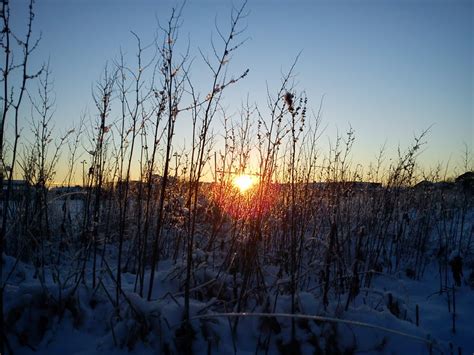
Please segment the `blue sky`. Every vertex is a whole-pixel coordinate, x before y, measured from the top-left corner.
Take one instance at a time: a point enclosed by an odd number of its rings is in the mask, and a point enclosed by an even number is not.
[[[473,150],[474,128],[473,1],[400,0],[388,1],[287,1],[249,0],[247,7],[250,13],[246,19],[248,42],[232,57],[230,71],[237,74],[249,67],[249,76],[228,91],[225,102],[230,111],[236,111],[248,95],[251,101],[265,104],[267,84],[276,91],[282,73],[288,69],[298,53],[302,52],[296,68],[297,90],[305,90],[312,107],[316,110],[324,93],[323,126],[328,126],[322,139],[323,143],[351,125],[356,132],[355,161],[365,163],[375,157],[379,148],[384,144],[394,153],[398,145],[406,147],[415,135],[432,125],[422,159],[428,167],[451,159],[452,163],[459,163],[464,142]],[[151,41],[156,31],[156,20],[165,21],[176,2],[168,1],[43,0],[36,3],[35,30],[42,30],[42,41],[33,59],[34,66],[50,58],[57,100],[55,118],[57,129],[64,130],[76,120],[84,110],[95,114],[90,88],[99,77],[106,61],[116,58],[120,49],[133,56],[132,29],[146,42]],[[189,35],[192,54],[199,63],[198,47],[210,54],[209,41],[212,33],[215,37],[214,21],[216,17],[224,29],[228,22],[232,1],[188,0],[184,9],[181,36],[184,46]],[[178,141],[186,138],[186,122],[178,122]],[[194,77],[197,82],[206,77],[197,62]]]

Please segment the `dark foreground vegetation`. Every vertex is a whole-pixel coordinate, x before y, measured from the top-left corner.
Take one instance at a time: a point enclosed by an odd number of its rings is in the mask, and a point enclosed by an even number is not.
[[[382,150],[377,161],[366,168],[352,163],[351,151],[355,138],[351,128],[346,135],[336,137],[326,153],[318,145],[321,134],[319,113],[310,109],[308,98],[293,86],[293,66],[274,93],[269,92],[267,106],[244,104],[237,119],[230,119],[222,108],[223,92],[244,83],[248,68],[231,76],[232,57],[243,42],[241,21],[247,15],[244,7],[233,10],[230,25],[219,29],[220,42],[213,45],[213,54],[201,56],[210,73],[206,93],[195,92],[190,55],[175,53],[181,14],[178,8],[165,23],[155,44],[143,44],[136,34],[136,55],[129,65],[123,55],[107,66],[93,93],[97,111],[89,127],[84,118],[66,134],[56,135],[51,123],[54,104],[49,67],[29,68],[28,61],[38,43],[32,36],[34,9],[31,2],[27,37],[18,39],[9,29],[9,4],[2,2],[3,40],[1,157],[2,161],[1,295],[2,353],[73,351],[75,346],[54,348],[59,337],[86,339],[87,334],[101,340],[87,350],[177,353],[339,353],[412,351],[431,353],[473,351],[460,308],[472,312],[472,303],[458,303],[473,296],[469,286],[474,288],[473,227],[474,177],[471,171],[449,182],[439,169],[423,174],[416,163],[427,131],[415,138],[412,146],[399,150],[397,159],[387,164]],[[441,312],[409,300],[412,285],[425,285],[426,302],[436,298],[446,316],[431,321],[435,328],[445,329],[449,337],[432,335],[422,322]],[[179,150],[173,141],[176,120],[187,120],[192,128],[189,148]],[[32,140],[23,140],[19,132],[21,107],[32,105]],[[252,171],[256,183],[244,193],[233,184],[234,177]],[[62,188],[53,188],[59,163],[68,166]],[[213,132],[217,121],[224,125],[220,148],[215,147],[220,137]],[[469,153],[463,171],[469,171]]]

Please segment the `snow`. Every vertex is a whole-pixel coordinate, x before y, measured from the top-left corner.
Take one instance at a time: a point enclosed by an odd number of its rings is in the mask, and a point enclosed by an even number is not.
[[[4,255],[4,272],[7,276],[15,265],[5,289],[5,308],[10,317],[16,314],[17,319],[10,324],[15,335],[9,339],[16,354],[145,354],[154,349],[167,349],[176,353],[176,331],[182,324],[183,298],[177,290],[179,282],[169,277],[183,268],[169,260],[161,262],[150,302],[133,291],[135,274],[125,273],[123,283],[125,299],[120,305],[120,317],[105,293],[80,284],[76,293],[63,290],[61,296],[57,285],[48,277],[43,285],[34,275],[33,267]],[[433,340],[433,351],[449,352],[451,345],[456,352],[459,346],[466,354],[474,349],[474,303],[473,290],[466,285],[456,288],[456,333],[452,332],[452,304],[449,312],[446,291],[440,294],[437,269],[434,265],[427,270],[425,279],[417,281],[400,274],[395,277],[378,274],[370,289],[363,289],[348,310],[344,311],[345,297],[332,299],[326,310],[316,293],[302,291],[297,295],[298,315],[326,317],[331,321],[297,319],[296,338],[301,344],[300,350],[304,354],[311,354],[317,349],[331,349],[331,339],[337,339],[339,349],[370,353],[429,354],[428,341]],[[231,332],[237,317],[198,318],[213,314],[212,307],[216,300],[211,298],[206,302],[191,300],[191,312],[192,326],[196,333],[193,343],[193,353],[207,354],[209,348],[212,353],[234,354],[234,344],[239,354],[254,354],[259,341],[270,341],[270,353],[277,352],[290,340],[291,319],[286,317],[252,317],[252,313],[272,313],[288,315],[291,311],[290,295],[281,295],[267,299],[264,307],[256,307],[249,315],[239,317],[237,332]],[[62,297],[63,310],[57,308],[58,296]],[[419,308],[419,327],[415,324],[417,304]],[[387,332],[383,328],[406,334],[402,335]],[[389,298],[396,307],[389,307]],[[348,322],[342,324],[338,319]]]
[[[171,258],[161,258],[155,271],[151,301],[147,300],[150,269],[145,270],[143,296],[138,293],[133,267],[123,268],[121,301],[116,305],[115,282],[118,248],[112,243],[107,246],[104,263],[98,254],[97,286],[92,288],[92,257],[86,261],[84,282],[78,282],[78,253],[61,255],[61,265],[47,264],[42,272],[32,264],[7,255],[2,256],[3,270],[5,322],[9,343],[15,354],[138,354],[182,352],[184,303],[184,287],[186,264],[181,255]],[[357,295],[347,304],[348,294],[329,292],[329,304],[323,305],[321,277],[313,272],[325,263],[311,255],[303,274],[307,279],[295,296],[295,338],[301,354],[345,352],[371,354],[420,354],[461,352],[468,355],[474,351],[474,291],[467,281],[474,270],[474,260],[463,259],[463,283],[455,287],[452,273],[448,271],[446,288],[437,257],[437,229],[432,227],[431,244],[424,255],[426,267],[418,280],[404,268],[390,274],[372,270],[363,270],[373,276],[370,286],[361,284]],[[193,330],[192,349],[193,354],[241,354],[270,353],[292,353],[292,302],[289,290],[291,279],[284,267],[273,264],[261,265],[262,286],[267,292],[255,291],[238,307],[238,291],[247,281],[237,265],[242,262],[237,253],[230,255],[230,263],[222,268],[225,252],[209,251],[194,246],[190,307],[190,324]],[[474,210],[466,214],[465,231],[471,230],[474,219]],[[450,251],[448,259],[469,254]],[[455,331],[453,331],[453,289],[455,294]],[[417,306],[419,311],[419,326],[415,323]],[[124,250],[132,249],[126,240]],[[440,291],[440,276],[444,288]],[[325,241],[313,238],[317,243]]]

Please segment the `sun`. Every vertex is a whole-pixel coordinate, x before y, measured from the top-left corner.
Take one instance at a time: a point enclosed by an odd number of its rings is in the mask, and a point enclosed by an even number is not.
[[[239,189],[240,193],[244,193],[250,189],[255,183],[254,179],[251,176],[247,175],[238,175],[240,176],[236,176],[233,180],[233,185],[237,188]]]

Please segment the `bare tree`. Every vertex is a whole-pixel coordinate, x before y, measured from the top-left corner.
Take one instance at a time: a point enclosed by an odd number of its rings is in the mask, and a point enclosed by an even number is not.
[[[181,58],[176,59],[175,47],[178,36],[178,32],[184,3],[179,10],[173,9],[167,24],[167,27],[161,28],[164,35],[163,42],[160,48],[160,52],[162,59],[162,63],[161,72],[163,80],[163,93],[165,97],[167,109],[166,115],[167,115],[164,165],[160,185],[160,193],[158,202],[156,231],[153,243],[150,278],[147,299],[150,300],[152,295],[154,280],[156,266],[159,260],[159,246],[160,238],[163,226],[163,214],[169,176],[170,170],[170,161],[172,154],[173,139],[176,120],[179,112],[179,106],[184,90],[185,77],[182,73],[186,71],[185,67],[188,57],[187,53]]]
[[[29,62],[31,54],[38,46],[40,39],[33,40],[34,0],[30,0],[28,7],[28,18],[26,34],[22,36],[15,34],[11,28],[11,17],[9,1],[3,0],[1,5],[0,16],[2,23],[2,28],[0,36],[0,44],[3,55],[3,64],[1,70],[1,76],[2,90],[0,96],[2,109],[0,127],[0,190],[3,206],[0,233],[0,256],[3,257],[10,196],[17,157],[17,151],[19,136],[19,116],[27,86],[28,81],[35,78],[41,73],[42,69],[34,73],[30,73]],[[12,121],[14,131],[13,146],[9,163],[7,163],[7,155],[4,150],[5,144],[5,134],[6,124],[8,120]],[[3,303],[3,284],[0,290],[0,352],[4,354],[6,337],[4,328]],[[7,175],[7,188],[4,192],[5,171]],[[3,263],[0,263],[0,274],[2,273]],[[13,55],[19,51],[18,60]],[[17,71],[20,75],[16,76]]]

